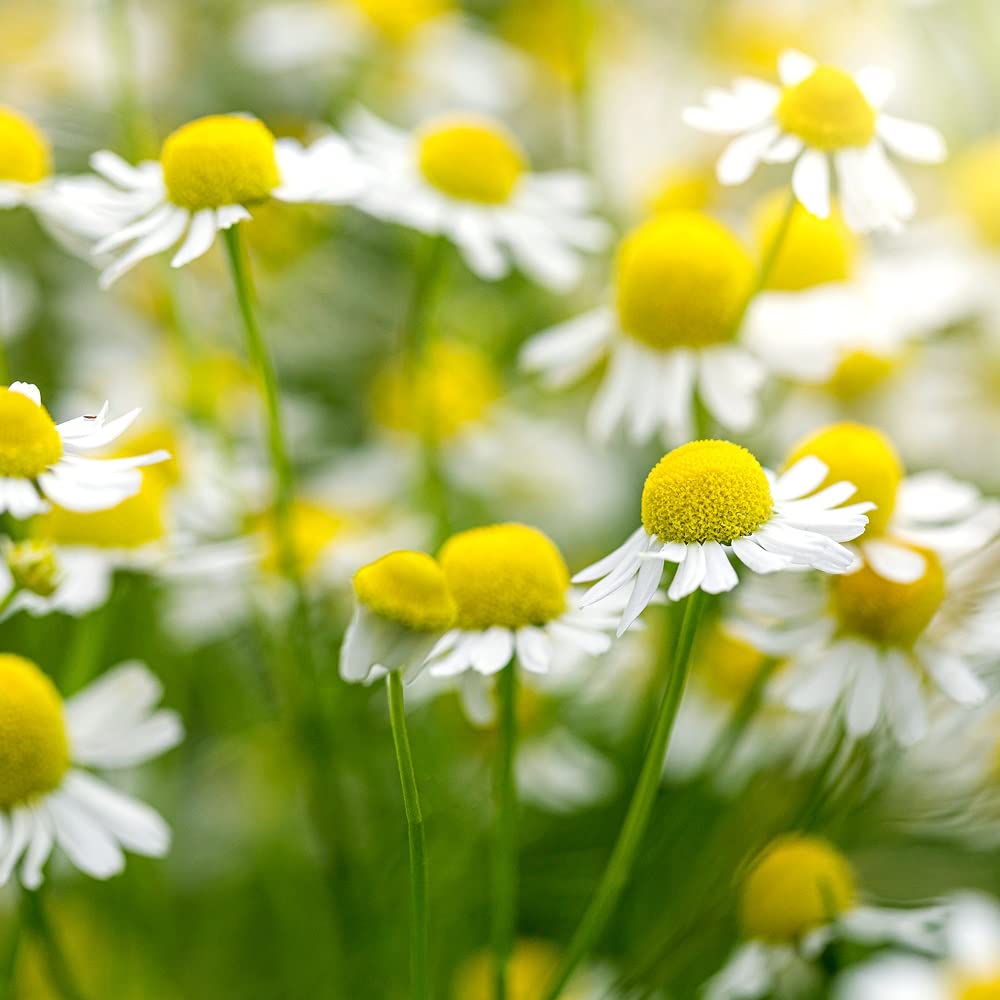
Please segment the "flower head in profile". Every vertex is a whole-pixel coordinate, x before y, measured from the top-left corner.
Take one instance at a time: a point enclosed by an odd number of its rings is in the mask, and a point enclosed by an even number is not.
[[[452,114],[432,119],[412,133],[403,132],[365,112],[356,115],[350,134],[364,164],[372,170],[372,181],[357,203],[372,215],[450,240],[456,245],[471,270],[485,280],[499,280],[516,267],[542,285],[559,290],[572,286],[581,274],[583,252],[602,250],[610,237],[609,227],[591,213],[592,194],[588,180],[576,172],[533,173],[518,140],[499,122],[478,114]]]
[[[52,177],[52,153],[48,140],[32,121],[10,108],[0,105],[0,208],[10,208],[24,204],[31,206],[48,190]]]
[[[613,303],[546,330],[528,341],[520,355],[523,368],[540,373],[551,388],[563,387],[595,367],[606,354],[610,359],[607,373],[590,410],[589,429],[598,440],[607,440],[618,426],[624,425],[632,442],[642,444],[658,432],[670,444],[691,437],[696,396],[720,425],[733,430],[746,430],[758,416],[757,396],[767,374],[761,362],[740,342],[741,321],[754,285],[754,263],[745,246],[719,222],[699,212],[676,212],[653,218],[630,231],[619,246],[614,278]]]
[[[751,78],[738,79],[730,91],[714,89],[706,93],[704,106],[688,108],[683,116],[689,125],[710,133],[735,136],[718,161],[717,173],[721,184],[742,185],[761,163],[794,163],[792,185],[799,202],[812,213],[825,219],[831,212],[831,164],[835,173],[843,214],[849,226],[854,230],[895,229],[914,216],[916,205],[914,195],[887,155],[887,149],[903,158],[922,163],[938,163],[946,157],[944,141],[936,129],[889,115],[882,110],[894,87],[893,74],[881,68],[865,68],[853,75],[835,66],[818,63],[799,51],[784,51],[779,60],[780,87]]]
[[[850,568],[855,557],[840,543],[855,538],[864,531],[871,502],[840,506],[856,492],[852,482],[841,481],[814,493],[827,476],[827,466],[816,457],[806,457],[778,477],[764,470],[753,454],[740,446],[721,440],[693,441],[666,454],[648,475],[642,494],[640,527],[613,553],[577,574],[573,582],[596,582],[582,602],[586,607],[627,587],[631,590],[619,627],[619,635],[639,616],[656,594],[666,562],[678,564],[667,596],[677,601],[699,589],[711,594],[730,591],[739,580],[730,560],[732,556],[757,573],[809,567],[836,574]]]
[[[532,673],[544,674],[549,670],[557,644],[564,644],[594,655],[607,651],[611,643],[608,631],[614,622],[605,609],[578,609],[565,562],[556,545],[539,530],[520,524],[506,523],[472,529],[452,536],[441,549],[438,558],[458,609],[456,622],[427,658],[433,676],[453,676],[470,669],[489,676],[503,669],[516,654],[520,666]]]
[[[353,579],[355,609],[345,637],[340,659],[340,673],[348,681],[370,683],[392,670],[410,671],[418,668],[436,643],[456,622],[457,609],[442,567],[426,553],[399,550],[388,554],[358,570]]]
[[[8,512],[17,518],[26,518],[47,511],[50,501],[72,511],[97,511],[112,507],[138,492],[142,481],[140,468],[165,461],[170,455],[162,449],[145,454],[113,459],[86,457],[86,452],[105,447],[125,432],[139,414],[138,408],[112,421],[107,421],[108,403],[95,415],[85,415],[57,425],[43,406],[38,388],[30,383],[15,382],[8,388],[0,388],[0,513]]]
[[[0,654],[0,885],[5,884],[16,870],[24,887],[36,889],[43,879],[43,868],[57,846],[80,871],[99,879],[109,878],[125,868],[124,850],[151,857],[165,856],[170,844],[170,831],[157,812],[92,775],[91,769],[119,769],[143,763],[173,748],[183,737],[183,725],[173,711],[154,708],[162,695],[159,683],[143,665],[134,662],[117,667],[65,702],[47,676],[32,662],[12,654]]]
[[[362,173],[344,140],[331,134],[306,147],[291,138],[277,139],[261,121],[248,115],[209,115],[184,124],[165,139],[158,159],[133,166],[106,149],[91,156],[91,165],[100,178],[66,179],[57,191],[68,207],[104,218],[104,237],[93,247],[95,255],[117,254],[101,274],[100,285],[105,289],[140,262],[180,244],[170,262],[173,267],[184,266],[209,251],[217,233],[251,217],[249,209],[271,198],[281,201],[334,203],[348,200],[359,192],[363,184]]]

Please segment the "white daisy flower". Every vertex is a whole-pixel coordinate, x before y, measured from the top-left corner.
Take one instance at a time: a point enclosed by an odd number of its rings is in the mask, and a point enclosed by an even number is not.
[[[805,980],[827,946],[838,939],[872,946],[891,942],[927,952],[939,946],[946,910],[940,907],[911,910],[874,907],[861,902],[855,876],[848,859],[822,838],[791,834],[773,841],[750,866],[742,884],[740,898],[740,923],[745,942],[733,954],[725,966],[705,987],[704,1000],[753,1000],[772,995],[783,978],[796,972]],[[810,995],[820,995],[821,983],[814,980]]]
[[[161,450],[126,458],[106,459],[87,458],[85,453],[108,445],[128,429],[140,412],[135,409],[111,421],[106,420],[109,406],[106,402],[98,414],[82,416],[56,425],[42,404],[39,389],[31,383],[16,382],[0,390],[0,510],[21,519],[45,512],[50,501],[70,510],[79,512],[103,510],[112,507],[138,492],[143,481],[139,468],[164,461],[170,454]]]
[[[671,445],[692,437],[695,396],[720,425],[736,432],[748,429],[758,417],[758,395],[766,377],[765,365],[741,342],[741,321],[754,287],[754,265],[746,248],[721,224],[701,213],[678,212],[657,217],[637,227],[619,244],[612,303],[540,333],[525,344],[520,359],[523,369],[541,374],[548,388],[562,388],[594,368],[607,355],[609,367],[589,413],[588,429],[597,440],[607,440],[621,424],[635,444],[643,444],[658,433]]]
[[[414,132],[402,131],[361,110],[355,116],[348,131],[363,161],[372,171],[371,183],[358,200],[359,207],[373,215],[433,235],[444,236],[456,245],[471,270],[485,280],[498,280],[517,267],[538,283],[556,290],[566,290],[580,279],[583,253],[603,250],[611,236],[609,226],[590,212],[593,197],[589,181],[576,171],[533,173],[516,138],[498,121],[474,114],[451,114],[432,119]]]
[[[837,982],[833,995],[836,1000],[986,1000],[1000,992],[1000,907],[992,898],[972,893],[956,897],[950,904],[950,911],[944,930],[944,956],[937,961],[910,955],[896,954],[884,955],[845,973]]]
[[[353,579],[355,606],[352,618],[346,632],[340,656],[340,672],[343,679],[352,682],[371,683],[392,670],[414,671],[421,667],[425,659],[442,636],[456,622],[457,608],[441,566],[430,556],[424,553],[403,550],[390,553],[359,569]]]
[[[734,589],[739,579],[729,559],[732,555],[757,574],[810,567],[834,574],[845,573],[855,559],[841,543],[863,533],[872,503],[841,504],[856,492],[852,482],[841,481],[811,496],[827,475],[827,466],[815,457],[804,458],[778,477],[765,470],[748,450],[726,441],[694,441],[668,452],[648,475],[641,499],[642,524],[618,550],[575,575],[574,582],[595,582],[581,603],[586,607],[630,586],[630,594],[617,631],[619,635],[639,616],[657,592],[666,561],[678,564],[667,597],[675,602],[700,589],[710,594]]]
[[[49,142],[40,130],[27,118],[10,108],[0,105],[0,209],[22,205],[35,206],[49,189],[52,177],[52,156]]]
[[[51,681],[34,663],[10,653],[0,656],[0,883],[5,884],[16,870],[24,887],[35,890],[43,880],[43,868],[57,845],[78,870],[103,880],[121,872],[125,864],[123,849],[145,856],[163,857],[170,846],[170,830],[156,811],[93,776],[90,769],[128,768],[156,757],[178,744],[184,735],[181,721],[174,712],[155,708],[163,690],[155,677],[140,663],[123,664],[64,702]]]
[[[519,524],[507,523],[473,529],[452,536],[441,549],[439,559],[458,608],[457,627],[446,633],[427,658],[432,676],[456,676],[469,668],[487,676],[501,671],[516,655],[519,665],[530,673],[543,674],[549,671],[557,645],[566,644],[596,656],[611,647],[610,631],[617,617],[601,608],[586,610],[577,607],[577,596],[570,586],[569,572],[557,547],[541,531]]]
[[[831,161],[836,174],[838,193],[846,221],[854,230],[895,229],[914,216],[916,205],[912,191],[888,158],[886,150],[915,162],[939,163],[947,156],[944,141],[936,129],[886,114],[882,109],[894,89],[894,76],[886,69],[870,67],[851,74],[839,68],[818,63],[800,52],[789,50],[779,58],[780,87],[751,78],[738,78],[730,91],[709,90],[704,106],[685,109],[684,120],[691,126],[710,133],[735,136],[716,165],[720,182],[727,185],[743,184],[761,163],[795,163],[791,184],[800,203],[817,217],[828,217],[831,206]]]
[[[164,141],[159,160],[132,165],[108,150],[92,155],[91,166],[99,176],[63,180],[56,191],[68,208],[105,218],[105,235],[92,249],[97,256],[121,252],[101,274],[100,285],[105,289],[140,262],[180,244],[171,261],[171,267],[182,267],[209,251],[217,233],[252,217],[248,207],[272,198],[288,202],[338,203],[351,199],[363,188],[363,173],[346,142],[336,135],[327,135],[306,148],[292,138],[277,139],[260,120],[244,115],[213,115],[194,120],[176,130]]]

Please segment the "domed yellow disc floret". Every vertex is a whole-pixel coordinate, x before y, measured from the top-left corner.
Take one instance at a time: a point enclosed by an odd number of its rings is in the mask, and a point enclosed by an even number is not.
[[[895,507],[897,492],[904,474],[902,463],[893,445],[883,433],[872,427],[852,422],[842,422],[825,427],[807,437],[792,449],[785,463],[786,469],[807,455],[816,456],[828,466],[829,471],[823,486],[846,480],[858,487],[851,502],[874,502],[877,508],[868,512],[869,521],[866,532],[869,536],[882,533],[888,525]]]
[[[700,213],[678,212],[659,216],[632,230],[619,245],[616,266],[616,305],[622,332],[654,349],[667,350],[678,347],[703,347],[725,341],[735,334],[735,327],[752,287],[755,271],[748,251],[723,225]]]
[[[699,636],[693,670],[710,691],[721,700],[732,703],[738,703],[747,695],[760,673],[766,659],[766,655],[744,640],[734,635],[721,624]]]
[[[542,1000],[546,988],[559,963],[560,952],[548,942],[527,939],[518,941],[514,946],[508,966],[508,1000]],[[483,951],[472,956],[460,967],[455,979],[452,994],[453,1000],[495,1000],[495,960],[491,952]],[[581,1000],[581,994],[572,986],[569,991],[561,994],[564,1000]]]
[[[816,837],[792,835],[775,840],[753,865],[743,884],[741,898],[741,922],[745,937],[776,942],[792,942],[856,905],[856,889],[854,875],[848,860],[825,841]]]
[[[958,203],[976,228],[981,238],[987,243],[995,246],[1000,244],[1000,187],[995,180],[1000,173],[1000,135],[984,141],[974,146],[959,160],[955,173],[955,192]]]
[[[292,509],[291,526],[292,546],[301,569],[308,571],[316,567],[328,546],[346,529],[346,518],[339,512],[309,501],[297,500]],[[261,566],[266,573],[279,573],[281,568],[280,549],[278,545],[276,517],[272,510],[256,517],[252,526],[263,533],[265,546]]]
[[[913,546],[905,546],[918,552],[925,558],[926,566],[923,576],[912,583],[898,583],[883,578],[866,565],[856,572],[832,577],[830,581],[833,607],[843,630],[875,642],[908,648],[921,636],[941,606],[946,595],[945,575],[940,561],[934,552]]]
[[[830,66],[818,66],[807,78],[783,91],[775,112],[776,120],[783,130],[799,137],[809,146],[824,151],[867,146],[876,134],[876,113],[851,75],[840,69]]]
[[[429,21],[451,11],[454,5],[449,0],[365,0],[352,0],[353,4],[367,19],[384,38],[393,43],[401,43],[407,41],[414,32]]]
[[[412,551],[394,551],[359,569],[353,579],[354,590],[359,602],[372,610],[375,614],[417,631],[445,631],[454,625],[457,614],[455,601],[450,592],[441,566],[428,554]]]
[[[20,393],[0,386],[0,477],[33,479],[60,460],[63,453],[62,442],[55,424],[46,409]]]
[[[798,291],[831,282],[844,282],[853,275],[860,242],[847,226],[838,210],[834,208],[825,220],[815,216],[796,203],[777,256],[768,276],[766,288],[779,291]],[[778,237],[787,211],[788,195],[779,191],[765,198],[755,210],[753,218],[754,241],[760,256],[764,255]]]
[[[840,399],[847,401],[853,400],[871,391],[885,381],[897,369],[899,358],[878,354],[865,350],[855,350],[847,353],[842,357],[828,383],[829,390]]]
[[[773,501],[767,479],[760,464],[750,452],[739,446],[725,441],[703,440],[688,443],[666,454],[648,475],[642,494],[642,522],[647,532],[662,541],[691,543],[711,541],[725,543],[752,533],[769,520],[773,512]]]
[[[23,184],[35,184],[51,176],[51,151],[48,141],[32,122],[11,109],[0,106],[0,182],[11,182]]]
[[[217,115],[200,118],[181,127],[165,140],[160,157],[165,185],[170,199],[174,204],[192,211],[238,204],[244,205],[265,200],[281,182],[275,157],[275,138],[265,125],[256,119],[232,115]]]
[[[499,123],[484,118],[455,116],[436,119],[421,129],[418,134],[418,162],[421,173],[429,183],[453,198],[487,204],[500,204],[508,201],[527,166],[527,160],[516,138]]]
[[[972,979],[962,976],[956,984],[955,1000],[1000,1000],[1000,975],[990,977]]]
[[[389,429],[418,434],[428,429],[437,440],[446,440],[468,425],[480,421],[488,409],[501,395],[500,381],[488,358],[476,349],[450,341],[434,341],[424,366],[414,374],[401,363],[393,362],[377,375],[372,386],[372,404],[376,422]]]
[[[0,653],[0,810],[27,802],[56,788],[60,783],[69,765],[69,748],[63,715],[62,701],[55,687],[36,665],[17,655]]]
[[[515,629],[531,625],[542,625],[560,616],[566,609],[566,595],[569,584],[569,573],[561,554],[551,540],[538,530],[517,523],[508,523],[473,529],[452,536],[442,548],[439,557],[449,586],[458,606],[458,628],[473,630],[499,626]]]

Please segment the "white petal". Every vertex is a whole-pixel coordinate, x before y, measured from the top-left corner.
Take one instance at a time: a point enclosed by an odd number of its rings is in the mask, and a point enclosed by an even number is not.
[[[552,643],[545,631],[536,627],[525,627],[517,630],[515,637],[515,645],[518,662],[526,670],[533,673],[543,674],[548,672],[552,658]]]
[[[717,176],[720,183],[727,186],[737,186],[748,180],[778,136],[780,131],[776,125],[772,124],[740,136],[730,142],[723,152],[717,164]]]
[[[823,219],[828,218],[830,213],[830,175],[828,157],[822,152],[812,149],[807,149],[798,160],[793,171],[792,182],[793,189],[798,200],[811,214]]]
[[[828,473],[828,466],[816,456],[807,455],[778,476],[772,488],[772,494],[775,500],[792,500],[811,494],[820,487]]]
[[[704,550],[702,545],[698,543],[688,544],[684,559],[680,564],[668,591],[668,599],[677,601],[691,594],[701,586],[706,572],[706,559]]]
[[[787,556],[772,552],[761,546],[753,537],[749,537],[734,539],[732,543],[732,549],[740,561],[755,573],[765,574],[787,569],[791,563]]]
[[[212,246],[217,231],[215,210],[205,209],[194,214],[186,238],[171,261],[171,267],[180,268],[200,257]]]
[[[874,539],[862,541],[861,546],[866,561],[875,573],[887,580],[897,583],[906,584],[916,582],[924,575],[927,565],[925,557],[917,551],[894,544],[890,541]]]
[[[659,585],[663,570],[663,563],[651,560],[641,562],[634,585],[617,630],[619,638],[629,628],[651,601]]]
[[[943,162],[947,157],[947,150],[945,142],[940,132],[930,126],[898,118],[882,113],[877,120],[878,134],[891,150],[906,159],[916,162],[934,164]]]
[[[988,696],[988,691],[984,684],[959,656],[938,648],[929,648],[921,653],[921,662],[941,691],[960,705],[969,706],[980,704]]]
[[[913,745],[925,736],[927,729],[927,722],[924,698],[919,681],[908,657],[899,650],[889,649],[882,655],[886,676],[886,703],[890,726],[898,742],[904,746]]]
[[[708,542],[703,545],[706,561],[706,571],[702,588],[708,594],[716,594],[731,591],[738,583],[738,577],[729,560],[723,547],[718,542]]]
[[[616,569],[622,561],[644,548],[649,537],[644,527],[640,525],[623,544],[606,557],[580,571],[571,578],[573,583],[588,582],[599,579]]]
[[[788,87],[796,85],[809,77],[817,69],[817,64],[814,59],[797,50],[790,49],[782,52],[779,57],[778,64],[779,77],[783,86]]]
[[[851,666],[850,656],[852,649],[851,644],[837,643],[818,656],[811,662],[800,666],[784,685],[784,700],[788,707],[798,711],[812,711],[829,707],[837,700],[848,679]]]
[[[895,76],[890,70],[880,67],[869,66],[861,69],[854,76],[855,81],[869,103],[877,110],[885,104],[895,88],[896,81]]]
[[[189,213],[182,209],[175,209],[163,222],[160,226],[139,240],[101,273],[98,286],[105,290],[144,259],[154,256],[172,246],[181,238],[188,224]]]
[[[37,385],[20,381],[15,381],[9,385],[9,391],[19,394],[29,399],[37,405],[35,406],[41,406],[41,399],[40,392]]]
[[[514,635],[510,629],[501,627],[490,627],[478,636],[470,653],[471,666],[480,673],[486,675],[493,674],[504,668],[510,661],[514,652]]]
[[[50,795],[45,804],[53,825],[56,842],[78,869],[98,879],[107,879],[123,870],[125,863],[124,856],[113,836],[91,813],[72,796],[61,789]]]
[[[878,655],[874,648],[866,643],[859,642],[852,645],[853,668],[855,673],[854,680],[848,701],[845,720],[848,733],[855,738],[866,736],[874,729],[879,717],[883,683],[883,676]]]

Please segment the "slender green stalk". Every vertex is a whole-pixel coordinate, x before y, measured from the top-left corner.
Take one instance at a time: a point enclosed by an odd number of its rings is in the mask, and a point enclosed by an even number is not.
[[[774,235],[762,258],[751,294],[748,299],[747,306],[757,294],[765,288],[780,254],[791,225],[796,209],[797,199],[793,189],[790,193],[784,212]]]
[[[130,0],[107,0],[108,24],[108,33],[117,75],[115,91],[116,97],[116,112],[121,133],[121,142],[124,155],[131,161],[136,161],[141,154],[142,130],[140,119],[140,106],[135,68],[135,54],[130,19]]]
[[[518,811],[515,763],[517,732],[517,662],[514,658],[497,676],[498,740],[494,787],[495,799],[496,833],[493,862],[493,922],[492,931],[495,967],[495,1000],[507,1000],[508,993],[507,972],[515,936],[517,903],[517,847]]]
[[[9,608],[19,593],[19,589],[16,585],[11,587],[11,589],[0,601],[0,616],[2,616]]]
[[[411,891],[411,997],[415,1000],[426,1000],[430,997],[428,947],[427,873],[424,829],[418,790],[405,718],[403,683],[398,670],[393,670],[388,673],[387,685],[391,725],[406,815],[409,843]]]
[[[696,591],[687,598],[680,631],[673,649],[671,670],[636,788],[616,844],[602,879],[567,950],[560,966],[544,995],[544,1000],[558,1000],[579,964],[591,950],[612,916],[632,870],[646,830],[661,780],[663,764],[688,675],[691,653],[704,602],[704,593]]]
[[[6,342],[4,336],[4,331],[0,330],[0,385],[6,387],[9,383],[9,368],[7,358]]]
[[[0,956],[0,999],[7,1000],[14,996],[14,982],[24,922],[19,916],[15,916],[10,933],[4,945],[3,952]]]
[[[39,890],[32,891],[24,890],[22,898],[25,926],[30,928],[41,945],[45,955],[47,972],[52,983],[63,1000],[83,1000],[83,995],[77,987],[75,978],[66,960],[44,908]]]

